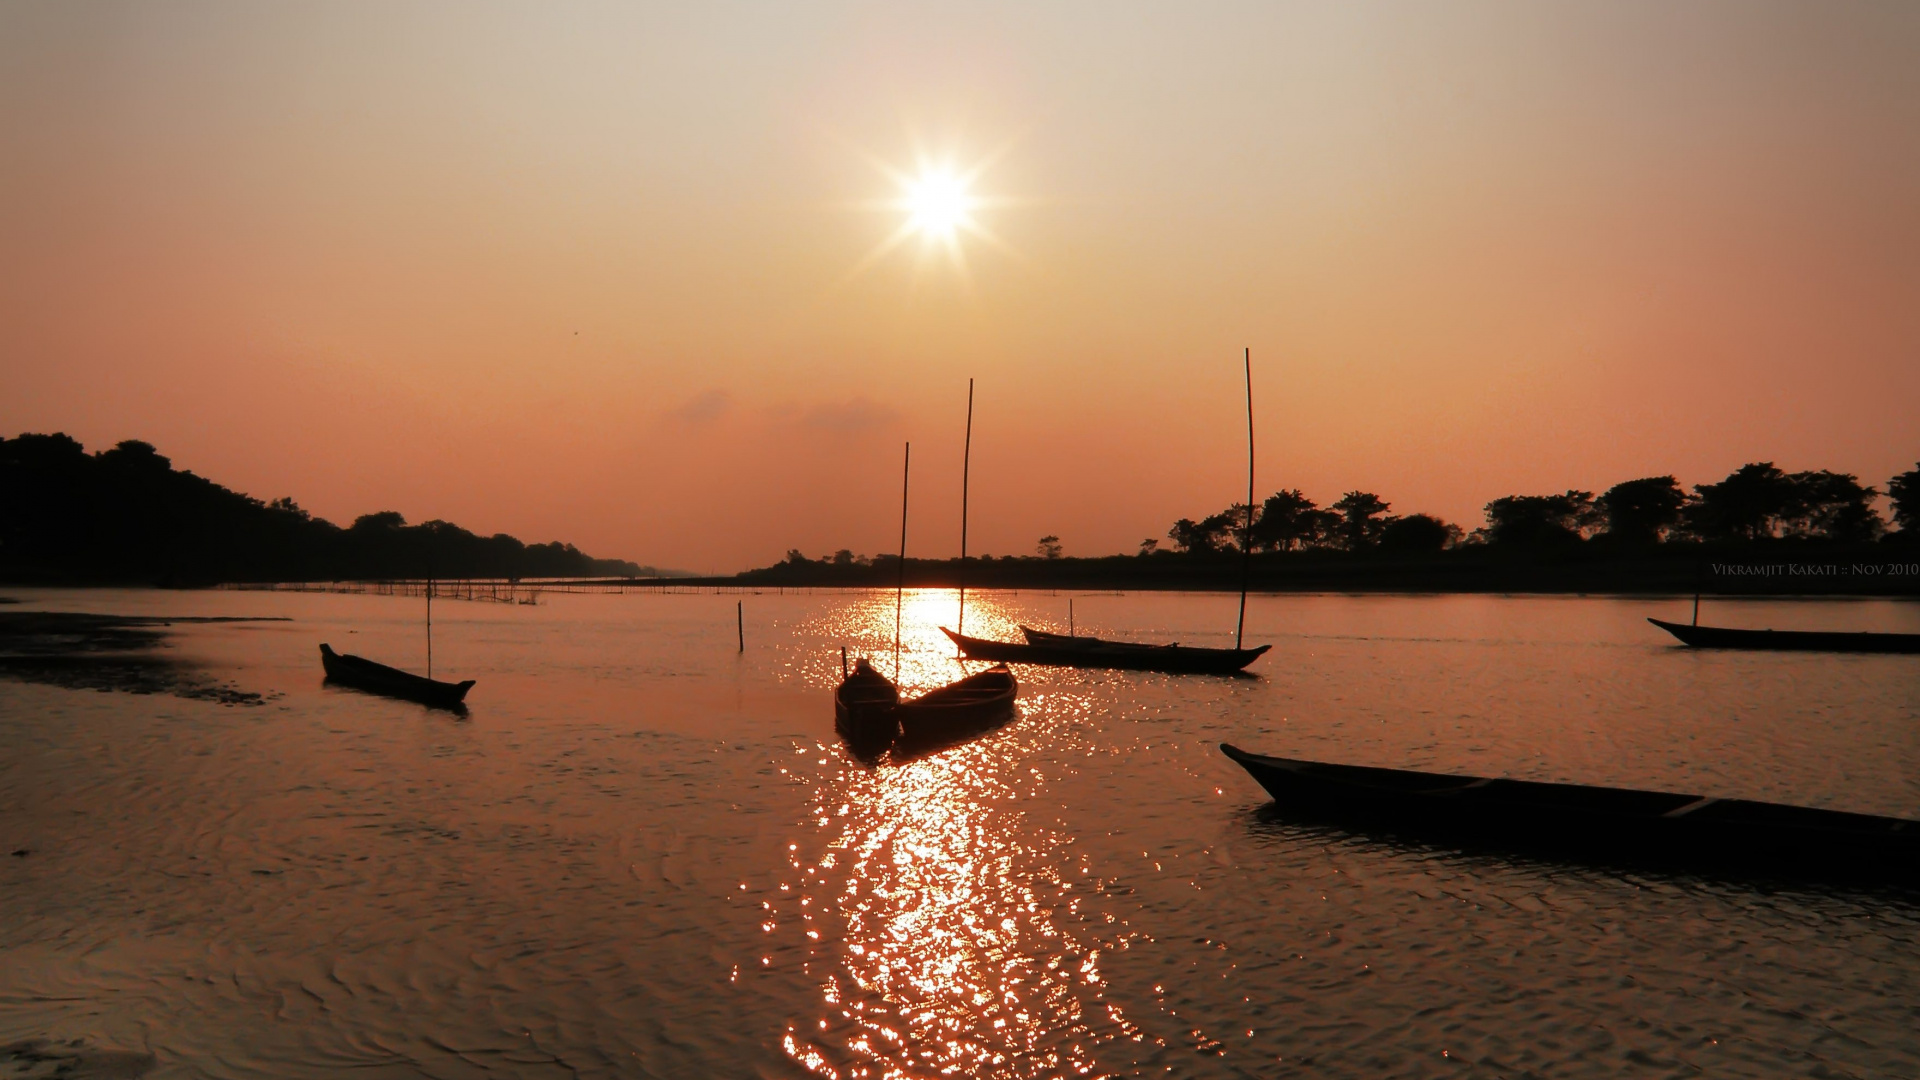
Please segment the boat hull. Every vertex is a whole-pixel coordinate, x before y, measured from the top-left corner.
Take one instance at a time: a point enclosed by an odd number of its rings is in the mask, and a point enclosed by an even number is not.
[[[1339,765],[1253,754],[1223,743],[1222,752],[1241,766],[1273,797],[1276,807],[1288,816],[1471,847],[1493,846],[1552,856],[1598,857],[1685,870],[1731,869],[1854,879],[1920,881],[1920,821],[1751,801],[1639,790],[1437,774],[1406,770]]]
[[[1685,644],[1696,647],[1750,650],[1813,651],[1868,653],[1920,654],[1920,634],[1851,632],[1757,630],[1682,624],[1649,618],[1649,622],[1666,631]]]
[[[464,698],[476,681],[470,680],[454,683],[430,679],[353,655],[336,653],[324,642],[320,646],[323,668],[329,681],[374,694],[402,699],[441,708],[456,709],[464,707]]]
[[[1013,674],[1002,664],[904,702],[898,699],[897,687],[862,664],[860,669],[842,681],[835,694],[836,728],[858,758],[874,760],[890,749],[896,758],[919,756],[975,738],[1004,725],[1014,718],[1018,686]]]
[[[998,662],[1088,668],[1147,671],[1182,674],[1237,674],[1271,648],[1263,645],[1253,649],[1225,649],[1199,648],[1176,645],[1156,646],[1073,638],[1035,643],[1002,642],[960,635],[943,627],[942,631],[970,658]],[[1059,635],[1044,635],[1050,639],[1059,639]]]

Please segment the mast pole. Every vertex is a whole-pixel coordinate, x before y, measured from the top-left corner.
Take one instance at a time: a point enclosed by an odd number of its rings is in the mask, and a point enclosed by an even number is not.
[[[427,657],[427,677],[431,680],[432,672],[432,618],[433,580],[430,575],[426,584],[426,635]]]
[[[903,458],[902,515],[900,555],[897,579],[896,596],[895,673],[896,685],[900,679],[901,657],[901,643],[907,527],[908,493],[908,481],[910,474],[910,442],[907,442]]]
[[[1242,538],[1242,578],[1236,634],[1236,650],[1243,647],[1245,616],[1250,573],[1251,535],[1253,522],[1255,481],[1254,476],[1254,430],[1251,379],[1250,347],[1246,347],[1243,353],[1246,385],[1248,428],[1248,489]]]
[[[963,470],[962,511],[960,535],[960,556],[958,593],[959,611],[956,623],[956,633],[963,634],[966,584],[967,551],[968,498],[970,474],[970,447],[973,404],[974,380],[970,377],[969,384],[965,440],[963,450]]]

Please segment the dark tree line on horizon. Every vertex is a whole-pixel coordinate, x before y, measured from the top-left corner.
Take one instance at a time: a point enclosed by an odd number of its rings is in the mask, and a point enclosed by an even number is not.
[[[1249,531],[1247,505],[1237,504],[1199,520],[1179,519],[1167,533],[1177,554],[1237,553],[1247,541],[1255,552],[1320,550],[1431,553],[1470,544],[1512,549],[1551,550],[1592,543],[1639,549],[1670,542],[1731,543],[1784,539],[1818,540],[1854,544],[1920,535],[1920,465],[1887,481],[1895,534],[1873,505],[1882,492],[1851,475],[1823,470],[1786,473],[1769,461],[1744,465],[1717,483],[1695,485],[1689,493],[1671,474],[1620,482],[1599,495],[1576,489],[1557,494],[1501,497],[1485,505],[1485,524],[1472,532],[1428,514],[1391,515],[1391,504],[1372,493],[1352,490],[1324,509],[1297,489],[1277,491],[1254,510]],[[1158,541],[1150,539],[1141,544],[1142,556],[1160,552]]]
[[[1250,538],[1253,552],[1263,555],[1308,552],[1426,556],[1452,550],[1539,555],[1671,550],[1683,544],[1739,545],[1794,540],[1849,544],[1920,541],[1920,465],[1887,481],[1891,523],[1874,508],[1882,492],[1853,475],[1822,470],[1787,473],[1768,461],[1744,465],[1720,481],[1685,489],[1673,475],[1626,480],[1599,494],[1578,490],[1549,495],[1503,496],[1486,504],[1484,524],[1471,531],[1429,514],[1393,515],[1390,503],[1371,492],[1351,491],[1324,508],[1295,488],[1271,494],[1254,510]],[[1151,538],[1141,542],[1136,556],[1154,563],[1238,555],[1248,525],[1246,504],[1237,504],[1201,519],[1179,519],[1168,532],[1169,546]],[[897,555],[865,556],[843,549],[815,560],[793,549],[779,565],[750,573],[802,580],[861,579],[863,568],[897,566]],[[974,556],[982,565],[1049,564],[1065,559],[1058,535],[1042,536],[1031,556]]]
[[[409,525],[399,512],[365,514],[344,528],[310,514],[288,497],[264,502],[180,469],[148,443],[130,439],[93,455],[66,434],[23,434],[10,440],[0,436],[0,579],[14,581],[206,584],[230,581],[276,581],[414,577],[520,578],[642,574],[646,569],[626,561],[594,559],[563,542],[527,544],[504,533],[485,538],[442,520]]]

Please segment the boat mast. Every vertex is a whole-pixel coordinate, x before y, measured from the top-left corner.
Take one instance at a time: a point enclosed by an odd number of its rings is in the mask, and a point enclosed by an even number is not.
[[[902,515],[900,554],[896,592],[895,677],[896,685],[900,679],[901,655],[901,637],[907,528],[908,490],[908,480],[910,473],[910,441],[905,446],[903,462]]]
[[[1236,636],[1236,649],[1243,648],[1244,626],[1250,569],[1251,541],[1254,507],[1254,444],[1253,403],[1251,385],[1250,346],[1243,352],[1247,397],[1248,437],[1248,490],[1242,538],[1242,578]]]
[[[430,575],[426,584],[426,639],[427,661],[427,676],[430,680],[432,676],[432,625],[431,610],[433,594],[433,579]]]
[[[964,634],[964,617],[966,577],[968,505],[970,470],[970,446],[973,403],[974,380],[970,377],[969,384],[965,440],[963,450],[963,469],[962,512],[960,533],[959,596],[959,611],[956,623],[956,633]]]

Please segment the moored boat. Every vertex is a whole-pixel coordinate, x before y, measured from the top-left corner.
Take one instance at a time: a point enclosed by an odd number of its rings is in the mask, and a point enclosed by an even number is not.
[[[1649,618],[1650,623],[1668,632],[1683,643],[1693,647],[1753,650],[1814,651],[1869,653],[1920,653],[1920,634],[1906,633],[1746,629],[1684,624]]]
[[[900,728],[894,714],[899,704],[899,693],[894,683],[872,667],[869,661],[863,658],[855,662],[852,672],[845,671],[843,657],[843,680],[835,689],[835,727],[858,757],[875,759],[891,746]]]
[[[1059,635],[1023,629],[1031,638],[1027,643],[1005,642],[966,636],[941,628],[966,657],[997,662],[1174,673],[1231,674],[1239,672],[1270,649],[1266,644],[1252,649],[1203,648],[1180,645],[1147,645]]]
[[[458,708],[463,706],[465,694],[476,684],[474,679],[456,683],[434,680],[349,654],[338,654],[323,642],[319,647],[327,680],[368,692],[417,702],[443,708]]]
[[[835,693],[836,729],[860,758],[874,759],[891,747],[896,755],[925,753],[984,734],[1013,719],[1018,686],[1011,672],[1001,664],[903,702],[895,685],[862,658],[845,674]]]
[[[1301,818],[1475,846],[1491,844],[1547,854],[1596,855],[1630,861],[1653,860],[1682,870],[1732,868],[1855,878],[1920,880],[1920,821],[1747,800],[1621,788],[1441,774],[1410,770],[1332,764],[1249,753],[1224,742],[1220,749],[1259,782],[1282,811]]]

